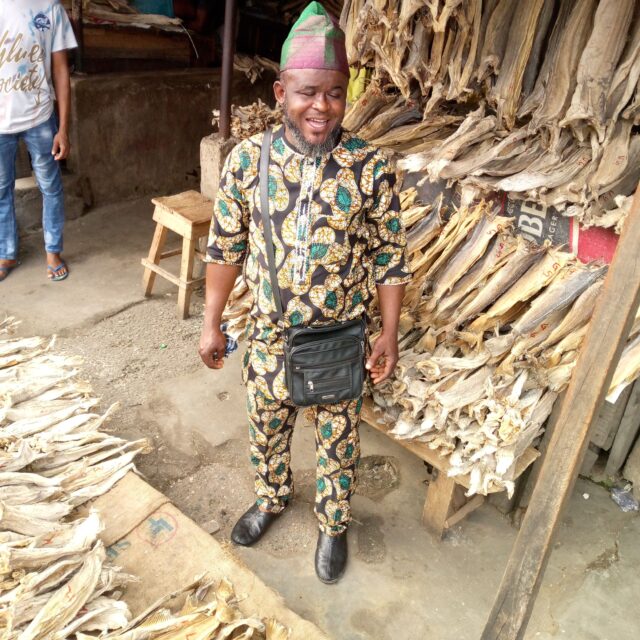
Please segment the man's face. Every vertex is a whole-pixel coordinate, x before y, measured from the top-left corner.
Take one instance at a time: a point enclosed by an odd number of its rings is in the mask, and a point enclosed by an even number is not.
[[[337,71],[309,69],[296,69],[283,72],[280,79],[274,83],[274,91],[276,99],[283,107],[286,119],[302,136],[309,146],[320,147],[329,140],[340,126],[344,117],[348,79],[345,75]]]

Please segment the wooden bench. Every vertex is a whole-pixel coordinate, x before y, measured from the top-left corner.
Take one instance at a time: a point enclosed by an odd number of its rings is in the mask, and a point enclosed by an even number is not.
[[[183,319],[188,318],[190,297],[194,287],[205,281],[204,277],[193,278],[193,271],[195,256],[204,259],[204,254],[196,248],[199,240],[207,236],[213,212],[213,202],[198,192],[192,190],[176,195],[151,199],[155,206],[153,218],[157,222],[148,257],[141,260],[144,270],[143,284],[145,297],[151,296],[156,274],[175,284],[179,288],[178,303],[178,315]],[[159,260],[181,254],[181,263],[179,277],[159,266]],[[182,237],[182,247],[162,252],[169,229]]]
[[[447,474],[450,467],[448,460],[422,442],[396,439],[388,434],[392,427],[381,422],[374,413],[372,400],[366,398],[362,411],[362,419],[374,428],[383,433],[433,467],[435,478],[428,485],[422,516],[423,525],[440,539],[446,531],[484,503],[486,496],[478,495],[468,498],[464,495],[470,484],[470,479],[468,475],[451,478]],[[516,477],[520,476],[528,466],[534,462],[539,455],[538,451],[530,447],[516,462]],[[489,493],[496,493],[502,490],[494,489]]]

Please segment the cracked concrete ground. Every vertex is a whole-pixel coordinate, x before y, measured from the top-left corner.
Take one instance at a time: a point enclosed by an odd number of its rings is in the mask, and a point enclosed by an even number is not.
[[[203,298],[194,296],[191,319],[177,320],[175,288],[159,280],[152,300],[142,299],[140,257],[147,253],[153,229],[150,204],[144,199],[97,210],[67,225],[65,255],[69,261],[72,276],[63,283],[46,282],[40,233],[31,234],[23,240],[22,264],[0,287],[1,310],[22,318],[21,335],[58,333],[58,348],[84,357],[84,373],[106,405],[118,401],[121,407],[109,427],[126,438],[148,437],[154,445],[153,452],[139,459],[139,471],[190,517],[203,524],[215,519],[221,527],[215,536],[225,541],[234,522],[252,501],[252,483],[238,354],[228,360],[220,375],[204,369],[197,355]],[[350,536],[350,567],[343,581],[333,587],[320,584],[314,575],[313,560],[317,530],[312,510],[314,469],[313,431],[301,422],[294,437],[293,451],[296,497],[290,508],[256,547],[233,549],[258,576],[281,593],[290,608],[319,625],[338,640],[423,640],[474,640],[480,636],[516,533],[507,519],[487,503],[452,530],[443,542],[436,541],[419,525],[428,474],[421,461],[367,425],[362,427],[363,465],[369,477],[353,500],[355,521]],[[622,513],[602,487],[579,480],[561,525],[526,637],[530,639],[621,640],[640,638],[640,621],[635,610],[640,583],[638,575],[640,521],[637,514]]]

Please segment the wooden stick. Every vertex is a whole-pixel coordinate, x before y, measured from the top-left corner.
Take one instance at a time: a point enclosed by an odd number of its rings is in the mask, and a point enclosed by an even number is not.
[[[570,495],[589,441],[589,431],[607,392],[616,366],[633,322],[640,297],[640,260],[637,255],[640,244],[640,186],[634,196],[633,203],[596,307],[571,380],[561,407],[557,427],[552,437],[537,483],[507,564],[501,584],[482,636],[481,640],[522,640],[551,550],[551,542],[564,507]]]

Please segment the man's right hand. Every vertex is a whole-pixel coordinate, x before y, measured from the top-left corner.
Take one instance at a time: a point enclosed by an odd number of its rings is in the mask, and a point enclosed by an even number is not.
[[[200,340],[199,350],[199,354],[204,364],[211,369],[221,369],[224,364],[224,358],[226,346],[226,338],[219,327],[205,327],[202,332]]]

